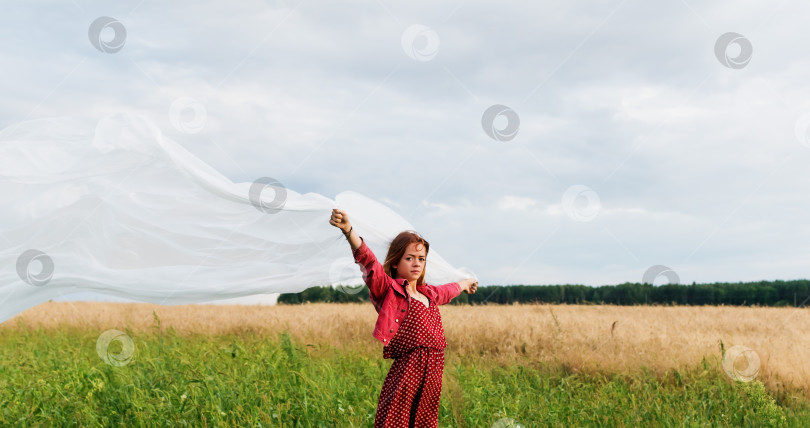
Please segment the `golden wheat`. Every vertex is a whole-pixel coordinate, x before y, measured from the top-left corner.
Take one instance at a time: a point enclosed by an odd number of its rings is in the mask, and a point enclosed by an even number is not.
[[[761,361],[758,378],[773,388],[785,387],[807,393],[810,389],[810,310],[794,308],[648,306],[521,305],[445,306],[441,309],[450,358],[485,357],[505,363],[520,361],[566,367],[575,370],[630,374],[646,369],[661,374],[669,370],[697,366],[705,356],[716,365],[719,360],[721,340],[727,349],[734,345],[742,345],[755,350]],[[101,331],[112,328],[145,334],[155,331],[154,311],[159,317],[163,329],[171,326],[180,334],[238,334],[248,332],[263,335],[275,335],[285,330],[300,341],[318,347],[349,348],[381,355],[381,346],[371,334],[377,316],[371,304],[319,304],[261,306],[190,305],[166,306],[147,304],[76,302],[49,302],[28,310],[1,324],[0,328],[38,327],[44,330],[71,327]]]

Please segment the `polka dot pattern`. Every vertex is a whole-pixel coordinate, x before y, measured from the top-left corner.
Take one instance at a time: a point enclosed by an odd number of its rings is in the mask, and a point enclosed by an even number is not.
[[[435,302],[428,300],[428,307],[409,296],[409,309],[406,316],[393,339],[383,350],[383,357],[395,359],[381,389],[374,427],[437,427],[444,363],[444,351],[446,344],[440,313]]]

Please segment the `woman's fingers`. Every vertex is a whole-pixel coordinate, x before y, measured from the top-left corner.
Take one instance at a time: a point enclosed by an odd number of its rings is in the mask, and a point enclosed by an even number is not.
[[[345,217],[346,217],[344,212],[340,210],[337,209],[333,209],[332,214],[332,219],[339,223],[343,221]]]
[[[330,219],[330,224],[340,229],[346,234],[347,229],[345,226],[349,226],[349,222],[348,217],[343,211],[335,208],[333,208],[332,213]]]
[[[332,212],[330,219],[330,224],[331,224],[336,227],[340,227],[339,224],[343,222],[343,216],[341,211],[337,209],[333,209]]]
[[[472,279],[468,279],[464,281],[466,282],[466,284],[463,290],[469,294],[474,294],[477,288],[477,282]]]

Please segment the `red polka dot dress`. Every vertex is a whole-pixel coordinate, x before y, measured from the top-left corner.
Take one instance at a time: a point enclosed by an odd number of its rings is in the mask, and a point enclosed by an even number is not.
[[[429,300],[428,307],[409,296],[409,312],[392,340],[383,350],[384,358],[395,358],[384,383],[380,394],[374,427],[437,427],[444,363],[444,350],[447,346],[438,305]]]

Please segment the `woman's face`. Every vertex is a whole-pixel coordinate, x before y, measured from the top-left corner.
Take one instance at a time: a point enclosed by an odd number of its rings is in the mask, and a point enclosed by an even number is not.
[[[399,278],[404,278],[410,283],[415,283],[421,275],[424,270],[426,262],[426,253],[424,245],[420,243],[411,243],[407,248],[403,256],[394,268],[395,268]]]

